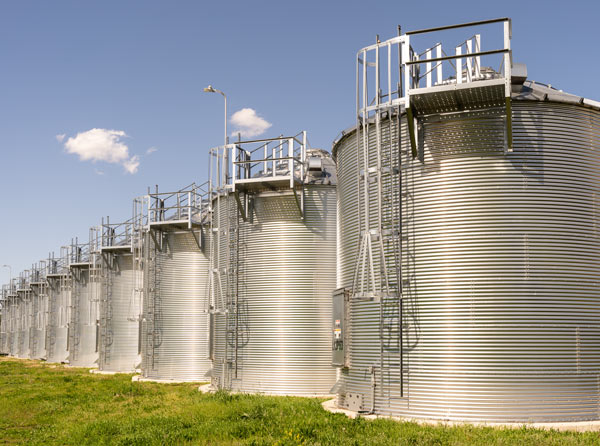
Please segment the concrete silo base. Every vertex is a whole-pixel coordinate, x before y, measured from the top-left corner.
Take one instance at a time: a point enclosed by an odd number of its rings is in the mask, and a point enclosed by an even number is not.
[[[284,394],[280,393],[258,392],[245,391],[233,390],[228,390],[228,393],[235,394],[261,395],[268,396],[282,396],[312,398],[331,398],[335,395],[329,394],[314,394],[310,395],[289,393]],[[219,390],[209,383],[201,386],[198,389],[199,392],[204,393],[214,393]]]
[[[131,378],[133,382],[150,382],[166,384],[171,384],[194,383],[200,383],[203,381],[191,381],[181,380],[163,379],[159,379],[145,378],[140,375],[135,375]]]
[[[132,374],[137,372],[135,371],[108,371],[96,369],[92,369],[91,368],[90,373],[95,374],[106,375],[125,374]]]
[[[477,427],[489,427],[501,429],[520,429],[524,427],[534,429],[563,431],[586,432],[600,432],[600,420],[588,421],[564,422],[555,422],[543,423],[539,422],[531,423],[496,423],[474,422],[466,422],[444,420],[426,419],[408,418],[378,415],[374,414],[370,415],[360,413],[337,407],[337,399],[333,398],[322,403],[322,407],[327,411],[333,413],[341,413],[352,419],[359,417],[372,420],[380,418],[403,422],[411,422],[423,425],[440,426],[445,426],[450,427],[454,426],[469,425]]]

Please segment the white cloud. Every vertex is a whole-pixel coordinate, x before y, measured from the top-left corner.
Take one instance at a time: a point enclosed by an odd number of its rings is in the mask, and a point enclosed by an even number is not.
[[[230,122],[237,128],[233,133],[234,136],[239,133],[244,137],[254,137],[262,134],[273,125],[258,115],[254,109],[250,108],[244,108],[231,115]]]
[[[66,135],[67,134],[57,134],[55,137],[58,142],[62,142],[65,139]]]
[[[123,166],[126,170],[128,173],[133,174],[137,173],[140,162],[139,161],[139,156],[135,155],[136,156],[133,156],[129,159],[124,162],[123,161]]]
[[[104,175],[104,172],[98,169],[95,169],[94,171],[96,174],[101,176]]]
[[[139,156],[130,156],[128,146],[121,141],[121,138],[127,137],[126,132],[119,130],[114,130],[93,128],[93,129],[80,133],[73,137],[68,138],[64,144],[65,148],[68,153],[78,155],[81,161],[90,161],[95,162],[100,161],[122,165],[128,173],[133,174],[137,172],[139,164]]]
[[[146,154],[149,155],[158,151],[159,150],[155,147],[149,147],[151,148],[147,149]]]

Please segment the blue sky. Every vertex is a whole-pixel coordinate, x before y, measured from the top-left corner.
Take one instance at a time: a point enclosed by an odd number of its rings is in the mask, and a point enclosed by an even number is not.
[[[250,107],[272,125],[265,136],[308,131],[311,146],[329,149],[338,132],[354,122],[355,52],[374,41],[376,33],[384,39],[394,36],[398,23],[406,30],[505,16],[512,17],[514,58],[528,64],[529,78],[600,101],[597,25],[600,9],[597,2],[511,1],[496,2],[314,1],[201,2],[181,1],[5,1],[0,2],[0,187],[2,210],[0,221],[0,264],[11,263],[14,275],[76,236],[85,238],[89,227],[99,223],[102,216],[109,215],[114,222],[131,216],[131,199],[153,184],[171,190],[206,178],[207,150],[223,140],[223,102],[220,95],[201,93],[208,83],[228,93],[230,113]],[[127,146],[127,158],[140,157],[136,174],[128,173],[120,163],[81,161],[77,155],[67,153],[64,142],[95,127],[125,132],[118,139]],[[0,281],[8,280],[7,269],[0,270]],[[61,143],[56,135],[66,135]]]

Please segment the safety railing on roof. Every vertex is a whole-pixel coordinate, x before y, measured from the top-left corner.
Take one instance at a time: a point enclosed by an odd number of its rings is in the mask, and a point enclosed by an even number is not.
[[[133,218],[124,222],[116,223],[110,223],[110,217],[106,216],[106,220],[102,219],[100,239],[100,245],[102,248],[113,247],[124,247],[131,246],[133,231]]]
[[[146,195],[135,199],[134,204],[133,231],[146,230],[153,226],[173,224],[180,227],[185,226],[189,229],[207,223],[210,214],[209,183],[205,182],[199,185],[193,183],[179,190],[172,192],[160,192],[157,185],[155,192],[150,192]]]
[[[410,108],[410,96],[428,88],[446,85],[468,84],[477,81],[492,79],[501,79],[510,85],[512,61],[511,42],[511,20],[507,18],[496,19],[420,30],[411,31],[382,42],[378,40],[375,44],[363,48],[357,52],[356,76],[357,80],[357,107],[369,112],[385,106],[405,105]],[[503,23],[502,44],[500,48],[483,49],[482,34],[477,32],[470,37],[459,42],[450,44],[431,37],[442,31],[479,27],[496,23]],[[499,57],[498,66],[493,68],[493,59],[489,65],[482,65],[482,57],[489,61],[491,57]],[[416,43],[427,42],[428,38],[431,43],[422,45],[423,49],[417,49]],[[498,41],[498,36],[486,35],[491,42]]]
[[[48,257],[47,264],[47,269],[46,276],[53,276],[64,275],[68,274],[69,270],[70,254],[71,250],[71,246],[62,246],[60,249],[59,256],[57,257],[54,252],[50,253]]]
[[[234,191],[239,187],[253,183],[270,182],[289,182],[289,186],[293,188],[298,183],[303,183],[306,170],[307,132],[303,131],[293,136],[281,136],[272,138],[242,141],[210,149],[210,170],[209,174],[210,190],[228,189]]]
[[[100,252],[101,232],[100,227],[91,227],[89,231],[89,237],[88,242],[80,243],[78,238],[73,239],[68,250],[68,259],[69,265],[86,264],[84,263],[95,264],[98,262],[98,256]]]
[[[47,274],[47,264],[46,260],[41,260],[40,262],[32,265],[30,276],[30,282],[36,284],[45,282]]]
[[[416,132],[413,117],[419,114],[452,112],[489,106],[506,106],[507,116],[511,117],[511,106],[510,102],[512,69],[511,22],[509,18],[495,19],[407,32],[383,42],[379,41],[358,51],[356,67],[356,104],[359,123],[366,123],[378,113],[401,108],[406,111],[413,157],[417,155]],[[476,31],[467,38],[460,38],[456,44],[437,40],[440,32],[469,29],[471,33],[475,27]],[[507,150],[512,149],[512,129],[511,120],[507,118]],[[503,33],[499,35],[488,32],[492,24],[503,24]],[[501,47],[484,47],[481,30],[486,31],[485,40]],[[480,88],[489,89],[484,94]]]

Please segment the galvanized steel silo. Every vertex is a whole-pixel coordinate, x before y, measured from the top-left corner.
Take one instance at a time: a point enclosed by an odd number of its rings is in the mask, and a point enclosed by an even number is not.
[[[71,294],[71,277],[69,267],[69,259],[67,246],[61,249],[61,257],[56,259],[52,258],[49,259],[47,276],[48,290],[48,315],[46,333],[47,362],[58,363],[62,363],[67,362],[69,353],[68,350],[68,329],[70,318]]]
[[[71,300],[68,349],[69,353],[69,365],[81,367],[96,367],[98,359],[98,336],[99,302],[101,294],[102,282],[96,232],[94,227],[90,232],[90,242],[83,244],[73,243],[71,251],[71,259],[69,265],[71,277]]]
[[[213,200],[213,236],[220,239],[212,252],[213,262],[213,367],[210,380],[215,388],[258,393],[307,395],[328,394],[335,381],[335,372],[330,365],[330,348],[329,329],[331,293],[335,287],[336,219],[335,165],[328,153],[318,150],[306,151],[306,138],[301,134],[296,137],[235,144],[230,155],[232,177]],[[294,157],[294,165],[290,166],[290,157]]]
[[[32,291],[32,304],[30,320],[30,327],[29,346],[30,350],[29,357],[32,359],[46,359],[46,336],[48,303],[48,285],[46,279],[46,264],[44,260],[37,265],[32,266],[30,284]]]
[[[9,291],[9,285],[2,285],[0,300],[1,311],[0,328],[0,354],[8,355],[10,352],[10,314]]]
[[[29,358],[30,348],[30,327],[32,307],[32,291],[29,284],[28,275],[28,271],[21,274],[16,292],[17,296],[18,318],[18,343],[16,356],[25,359]]]
[[[19,301],[16,292],[16,283],[14,280],[9,286],[8,296],[9,304],[10,323],[9,330],[9,355],[15,358],[18,354],[19,330],[20,325],[19,318]]]
[[[206,381],[206,373],[210,368],[208,353],[208,275],[209,271],[208,248],[210,241],[207,226],[203,187],[194,184],[173,193],[155,193],[139,199],[144,203],[139,212],[147,212],[142,218],[146,224],[144,252],[144,289],[141,343],[142,351],[142,379],[165,381]]]
[[[417,157],[413,159],[407,117],[391,108],[380,116],[381,141],[393,149],[386,168],[397,170],[402,183],[402,226],[396,238],[402,242],[401,259],[402,300],[352,298],[361,228],[360,192],[365,186],[359,179],[365,170],[361,148],[363,141],[373,148],[377,143],[376,122],[371,120],[364,140],[362,127],[348,131],[334,145],[339,177],[340,285],[346,289],[346,358],[338,388],[339,405],[355,410],[405,417],[508,422],[589,420],[599,418],[600,388],[600,215],[597,210],[600,193],[600,104],[531,82],[513,81],[508,113],[513,147],[507,147],[507,110],[502,93],[496,104],[457,110],[448,97],[431,95],[439,110],[420,115],[416,127]],[[469,100],[468,91],[456,87],[456,99]],[[469,86],[485,100],[486,89],[477,90],[477,79]],[[398,212],[383,201],[384,212]],[[372,149],[369,170],[377,165]],[[415,99],[412,112],[420,106]]]
[[[140,259],[135,256],[133,229],[131,221],[123,223],[111,224],[108,218],[102,225],[102,241],[101,245],[103,277],[103,292],[100,304],[99,370],[107,372],[134,372],[141,362],[139,343],[141,305],[142,273],[140,266]]]

